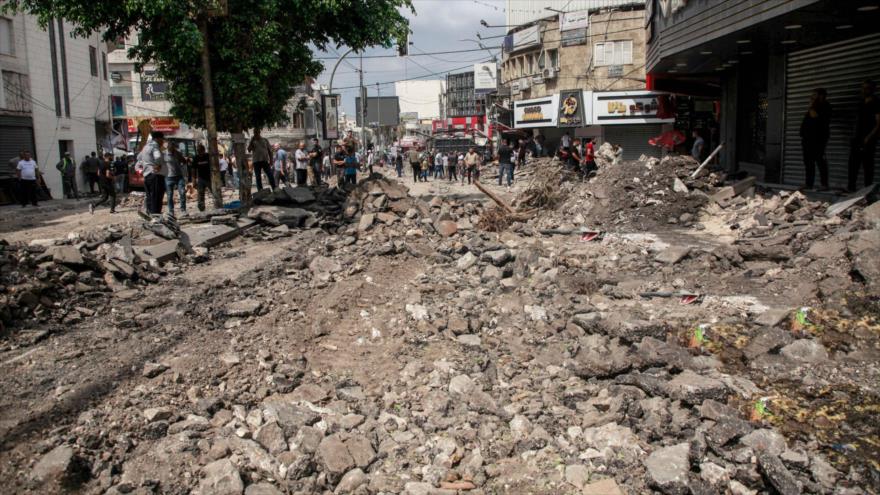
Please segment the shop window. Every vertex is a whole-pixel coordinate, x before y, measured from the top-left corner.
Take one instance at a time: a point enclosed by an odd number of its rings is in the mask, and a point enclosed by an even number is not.
[[[14,44],[13,27],[11,19],[0,17],[0,54],[7,55],[14,55]]]
[[[596,43],[594,49],[594,58],[596,66],[628,65],[633,63],[632,58],[632,40],[619,41]]]

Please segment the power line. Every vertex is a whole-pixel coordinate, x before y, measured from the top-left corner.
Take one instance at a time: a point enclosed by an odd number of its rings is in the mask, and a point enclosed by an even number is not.
[[[442,55],[446,54],[465,53],[470,52],[483,51],[485,48],[479,48],[477,49],[472,49],[456,50],[436,52],[411,54],[407,57],[419,56]],[[400,55],[372,55],[368,56],[363,56],[364,59],[379,58],[396,58]],[[340,57],[315,57],[314,60],[335,60]],[[498,49],[503,48],[500,46],[496,46],[492,47],[486,47],[490,49]]]
[[[436,72],[422,75],[410,78],[401,79],[376,83],[371,83],[371,85],[377,85],[375,84],[384,85],[393,84],[397,82],[401,82],[420,79],[426,77],[444,74],[455,71],[469,68],[473,68],[471,64],[459,67]],[[355,89],[360,86],[349,86],[347,87],[333,88],[336,90]],[[484,59],[483,62],[490,60],[491,59]]]

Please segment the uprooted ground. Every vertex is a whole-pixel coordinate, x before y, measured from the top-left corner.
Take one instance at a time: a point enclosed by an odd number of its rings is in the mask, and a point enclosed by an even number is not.
[[[12,307],[0,354],[1,476],[9,492],[265,494],[282,493],[675,493],[876,493],[879,485],[877,413],[880,409],[878,354],[877,204],[828,217],[805,197],[722,190],[720,176],[686,177],[694,167],[652,162],[605,170],[589,182],[565,181],[559,203],[497,233],[477,229],[486,207],[459,186],[417,187],[434,199],[406,197],[393,181],[374,179],[348,195],[326,191],[304,199],[301,190],[269,197],[250,223],[217,211],[213,225],[238,225],[238,237],[151,262],[137,243],[163,244],[132,211],[91,224],[82,209],[44,218],[33,233],[11,232],[10,241],[43,239],[29,247],[5,246],[3,301]],[[512,204],[529,185],[524,177],[515,192],[491,188]],[[582,232],[601,230],[595,241],[582,241]]]

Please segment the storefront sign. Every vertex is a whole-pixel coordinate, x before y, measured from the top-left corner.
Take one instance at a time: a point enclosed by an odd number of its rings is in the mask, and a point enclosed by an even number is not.
[[[659,107],[658,99],[662,93],[646,91],[624,91],[620,92],[600,92],[593,93],[593,123],[599,125],[653,123],[673,123],[675,118],[659,118],[657,114]]]
[[[171,132],[177,131],[181,125],[178,119],[171,117],[136,117],[127,119],[128,131],[130,133],[138,132],[138,127],[141,123],[146,122],[148,123],[152,131]]]
[[[513,50],[517,50],[531,46],[540,44],[539,29],[539,25],[535,25],[517,32],[513,33]]]
[[[608,67],[607,72],[608,70],[608,77],[611,78],[618,77],[622,77],[623,75],[623,66],[621,65],[613,65]]]
[[[339,130],[339,121],[338,108],[339,94],[321,94],[321,106],[323,114],[322,119],[322,132],[324,139],[339,139],[340,135]]]
[[[165,95],[167,91],[167,82],[161,79],[156,71],[152,70],[145,70],[141,75],[141,96],[143,101],[158,101],[167,99]]]
[[[580,89],[575,91],[564,91],[560,93],[560,100],[558,118],[558,127],[580,127],[585,124],[584,115],[583,94]]]
[[[491,93],[495,91],[497,87],[497,67],[496,63],[482,63],[474,65],[474,93],[478,95]]]
[[[562,32],[580,29],[585,29],[588,27],[589,17],[589,12],[585,10],[563,13],[559,14],[559,21],[560,31]]]
[[[587,28],[582,28],[580,29],[572,30],[561,32],[561,44],[563,47],[570,46],[585,44],[587,39]]]
[[[514,127],[518,129],[525,128],[556,127],[557,123],[559,94],[546,97],[520,101],[514,103]]]

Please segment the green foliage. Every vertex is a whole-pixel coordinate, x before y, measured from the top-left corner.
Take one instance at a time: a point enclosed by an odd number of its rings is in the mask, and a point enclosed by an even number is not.
[[[310,47],[324,48],[344,45],[358,49],[376,45],[387,47],[406,33],[408,25],[400,10],[412,9],[411,0],[228,0],[228,15],[208,19],[209,47],[218,130],[234,131],[263,126],[284,120],[284,106],[307,76],[317,76],[324,68],[313,56]],[[57,16],[77,24],[75,33],[82,35],[103,30],[105,40],[119,39],[132,31],[138,32],[138,42],[130,50],[130,55],[141,64],[153,63],[162,77],[170,83],[169,97],[173,115],[192,125],[204,127],[201,60],[202,39],[198,26],[199,16],[214,2],[203,0],[4,0],[2,10],[23,10],[37,16],[44,24]]]

